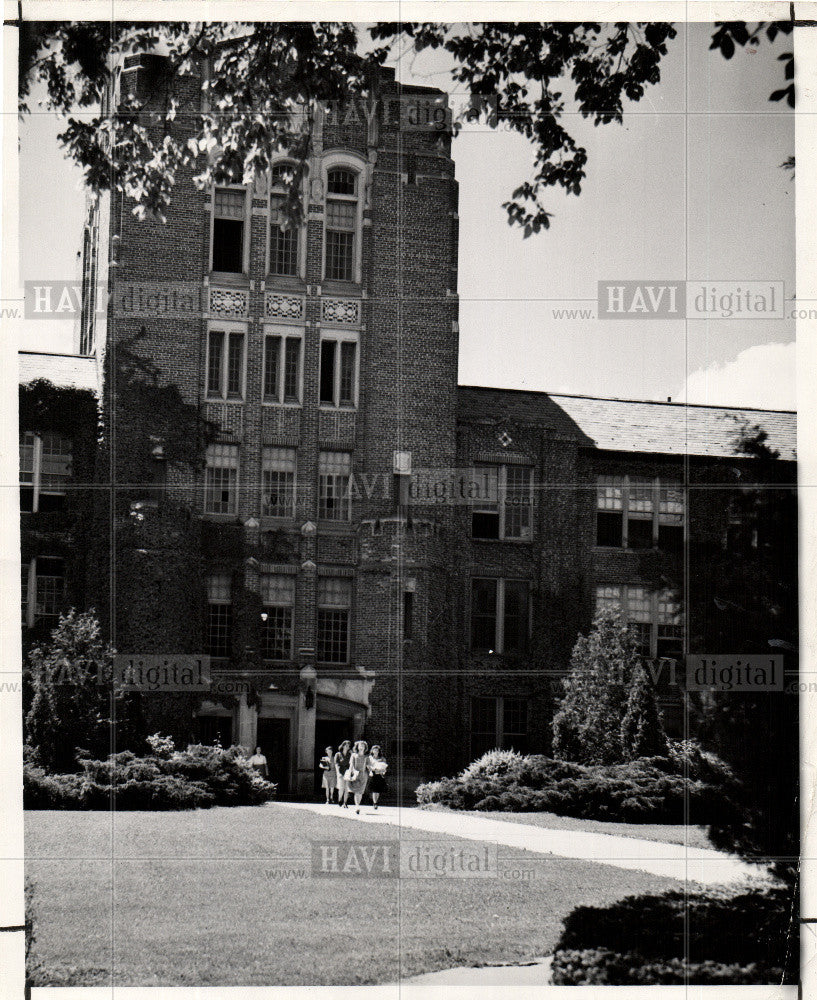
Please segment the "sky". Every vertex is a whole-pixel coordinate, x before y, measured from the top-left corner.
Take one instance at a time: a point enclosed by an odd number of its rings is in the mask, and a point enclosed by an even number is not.
[[[794,152],[794,116],[785,105],[768,101],[769,93],[783,85],[781,53],[791,48],[785,36],[728,60],[709,50],[710,24],[680,25],[661,68],[661,82],[649,88],[640,103],[626,106],[623,125],[598,126],[572,115],[565,124],[588,151],[587,175],[579,198],[554,188],[544,196],[553,216],[550,229],[528,239],[508,225],[502,203],[531,172],[533,150],[519,134],[477,126],[465,128],[452,145],[460,191],[459,293],[460,297],[460,382],[578,394],[795,409],[795,323],[785,319],[601,320],[594,317],[598,281],[783,282],[787,299],[794,295],[795,251],[794,179],[779,165]],[[55,138],[62,125],[48,114],[35,113],[21,123],[21,278],[76,279],[85,198],[80,171],[67,161]],[[451,90],[445,56],[437,52],[401,59],[398,71],[404,83],[427,83]],[[73,323],[28,323],[23,347],[35,350],[73,351]],[[568,319],[561,309],[586,310]]]

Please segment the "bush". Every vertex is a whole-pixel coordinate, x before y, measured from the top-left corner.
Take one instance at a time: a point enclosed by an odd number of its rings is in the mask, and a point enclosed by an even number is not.
[[[682,774],[683,748],[674,757],[644,758],[624,764],[606,765],[583,765],[535,755],[526,756],[493,751],[471,765],[458,776],[420,785],[415,792],[420,805],[438,804],[453,809],[489,811],[547,811],[561,815],[600,820],[637,823],[681,823],[706,824],[733,818],[737,808],[727,776],[728,769],[719,772],[714,762],[695,758],[687,765],[688,775]],[[706,780],[705,775],[717,776],[717,780]]]
[[[796,926],[796,903],[789,887],[778,886],[760,891],[735,892],[724,889],[689,894],[677,889],[660,895],[632,896],[605,908],[586,906],[575,908],[564,921],[564,928],[556,947],[553,965],[553,982],[558,984],[571,985],[608,983],[613,985],[684,982],[686,975],[691,982],[769,983],[796,980],[796,948],[790,948],[790,938]]]
[[[49,775],[41,768],[24,764],[23,782],[24,807],[28,809],[78,809],[87,808],[85,797],[83,777],[75,774]]]
[[[745,965],[729,964],[713,961],[689,962],[676,958],[660,961],[647,962],[637,953],[620,954],[603,949],[590,949],[581,951],[559,951],[554,956],[551,964],[553,985],[640,985],[677,984],[702,985],[708,984],[771,985],[780,984],[784,971],[778,967],[763,967],[756,963]]]
[[[108,809],[113,806],[122,810],[168,810],[206,808],[215,805],[256,805],[273,799],[276,785],[262,779],[247,761],[240,749],[192,745],[185,751],[176,750],[170,741],[150,744],[160,750],[159,755],[140,757],[128,750],[102,760],[79,758],[82,774],[50,775],[41,769],[27,764],[24,768],[24,806],[30,809]]]

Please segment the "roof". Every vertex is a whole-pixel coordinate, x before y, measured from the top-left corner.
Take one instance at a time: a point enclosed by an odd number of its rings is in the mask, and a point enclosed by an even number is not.
[[[796,414],[791,411],[768,410],[606,398],[471,386],[459,386],[459,418],[468,421],[508,419],[547,426],[558,432],[575,436],[581,444],[603,450],[635,453],[729,457],[736,456],[735,436],[744,424],[757,425],[768,433],[768,447],[778,450],[781,460],[796,460]]]
[[[96,360],[92,357],[70,354],[63,354],[20,351],[18,355],[19,363],[19,383],[26,384],[39,379],[44,379],[59,387],[74,387],[91,391],[98,395],[98,385]]]

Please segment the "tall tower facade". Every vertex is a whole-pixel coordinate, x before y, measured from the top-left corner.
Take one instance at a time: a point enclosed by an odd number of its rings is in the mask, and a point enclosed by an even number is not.
[[[303,188],[304,225],[286,225],[281,208],[293,166],[284,155],[251,185],[224,185],[200,192],[189,175],[178,180],[166,223],[138,220],[124,200],[113,199],[109,216],[112,253],[104,405],[111,508],[110,619],[114,644],[123,653],[199,653],[211,656],[212,680],[207,692],[158,692],[148,697],[150,724],[183,738],[220,739],[263,749],[284,792],[310,794],[318,755],[347,736],[390,739],[386,753],[398,751],[402,716],[401,680],[405,659],[426,647],[428,610],[438,605],[445,513],[412,516],[406,487],[413,468],[454,466],[457,377],[457,190],[448,134],[422,124],[446,99],[440,91],[401,87],[386,74],[377,97],[322,110],[312,124],[312,148]],[[126,61],[120,80],[123,91],[148,86],[162,60],[143,56]],[[190,79],[186,111],[178,116],[181,137],[200,109],[199,81]]]

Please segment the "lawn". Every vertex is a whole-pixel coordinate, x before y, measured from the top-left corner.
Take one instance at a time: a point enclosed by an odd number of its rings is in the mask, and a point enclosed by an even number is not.
[[[599,821],[561,816],[546,812],[506,812],[493,811],[478,813],[487,818],[537,826],[552,829],[572,830],[608,834],[631,838],[678,844],[686,844],[690,847],[697,848],[715,849],[707,836],[706,827],[662,824],[639,824]]]
[[[394,982],[403,977],[454,966],[526,961],[551,952],[565,915],[579,904],[606,904],[627,894],[661,891],[678,885],[670,880],[586,862],[540,856],[502,848],[499,874],[490,878],[390,879],[367,877],[310,877],[310,840],[388,840],[398,836],[395,826],[356,823],[328,811],[325,816],[271,806],[173,813],[29,812],[26,816],[27,873],[35,882],[36,953],[52,982],[67,965],[81,968],[75,984],[111,981],[91,976],[94,968],[113,975],[114,985],[344,985]],[[420,831],[401,828],[401,839],[425,839]],[[474,848],[474,842],[448,838],[449,846]]]

